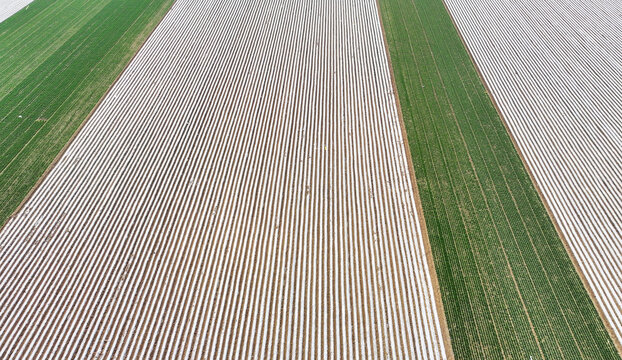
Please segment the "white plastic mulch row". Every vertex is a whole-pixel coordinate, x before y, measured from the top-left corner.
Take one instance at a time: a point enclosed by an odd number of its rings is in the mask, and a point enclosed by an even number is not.
[[[181,359],[340,358],[442,359],[447,357],[420,223],[414,198],[375,0],[237,1],[178,0],[34,195],[0,233],[0,359],[141,358]]]
[[[0,0],[0,22],[2,22],[32,2],[34,0]]]
[[[622,40],[622,2],[607,0],[446,0],[447,5],[510,129],[568,244],[618,341],[622,341]]]

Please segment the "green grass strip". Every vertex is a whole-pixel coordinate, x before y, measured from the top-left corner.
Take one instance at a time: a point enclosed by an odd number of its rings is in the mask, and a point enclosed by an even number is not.
[[[379,0],[379,4],[430,240],[454,352],[457,359],[619,359],[612,341],[576,271],[534,186],[441,0]]]
[[[93,1],[71,0],[37,0],[0,24],[0,224],[4,224],[105,93],[171,6],[174,0],[115,0]]]

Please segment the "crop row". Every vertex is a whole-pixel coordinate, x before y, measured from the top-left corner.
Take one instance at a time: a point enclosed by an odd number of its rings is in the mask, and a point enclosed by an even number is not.
[[[461,359],[553,359],[570,358],[615,359],[616,352],[600,318],[573,265],[522,162],[463,45],[441,0],[379,1],[403,114],[440,286],[454,353]],[[517,41],[516,37],[508,37],[508,41]]]
[[[4,224],[8,217],[17,207],[106,91],[171,4],[173,0],[143,0],[130,2],[119,0],[90,2],[64,0],[55,2],[41,1],[32,2],[27,11],[20,12],[0,24],[0,112],[0,224]]]
[[[417,210],[375,1],[220,1],[178,0],[30,199],[0,234],[0,346],[0,358],[246,358],[291,357],[348,359],[395,358],[443,359],[448,357],[419,215]]]
[[[622,3],[606,1],[519,1],[447,0],[448,6],[502,114],[574,257],[618,342],[622,341],[622,210],[622,71],[622,29],[619,16],[622,11]]]

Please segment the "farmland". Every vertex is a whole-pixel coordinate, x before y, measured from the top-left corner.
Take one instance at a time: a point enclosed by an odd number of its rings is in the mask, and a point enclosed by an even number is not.
[[[335,359],[619,359],[622,348],[622,35],[622,2],[607,0],[224,0],[0,0],[0,359],[253,359],[276,358]]]
[[[566,358],[611,359],[618,358],[615,348],[530,178],[455,29],[441,0],[388,1],[380,0],[379,3],[403,116],[445,308],[454,354],[461,359],[557,359]],[[499,22],[499,28],[507,28],[511,22]]]
[[[0,358],[115,358],[209,359],[292,358],[367,359],[391,358],[451,359],[442,306],[435,288],[435,271],[427,250],[424,224],[417,205],[375,1],[219,1],[177,0],[33,195],[0,232],[0,304]]]
[[[0,3],[0,22],[1,22],[8,18],[33,1],[31,0],[5,0]]]
[[[0,24],[0,224],[4,223],[10,214],[15,210],[100,99],[171,5],[172,0],[108,1],[56,1],[36,0],[26,8]]]
[[[517,144],[557,223],[604,316],[618,342],[622,341],[622,263],[622,103],[622,50],[620,43],[622,32],[619,15],[622,11],[622,3],[605,1],[547,2],[516,1],[510,3],[500,2],[448,0],[448,4]],[[490,43],[496,43],[496,51],[490,51]],[[485,6],[487,16],[479,16]],[[516,38],[525,39],[519,42],[508,40]],[[517,26],[506,27],[507,22]]]

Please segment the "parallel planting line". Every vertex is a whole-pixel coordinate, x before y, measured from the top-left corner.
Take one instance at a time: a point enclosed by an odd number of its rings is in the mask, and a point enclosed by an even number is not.
[[[549,1],[520,0],[516,1],[445,0],[491,92],[572,253],[618,343],[622,342],[622,43],[622,2],[601,0]]]
[[[28,11],[18,13],[0,24],[0,224],[4,224],[15,211],[78,128],[88,116],[171,6],[174,0],[112,0],[92,2],[77,0],[60,0],[56,1],[38,0],[29,5]]]
[[[454,26],[442,0],[379,0],[402,112],[442,296],[454,353],[460,359],[617,359],[616,349],[558,234],[536,189]]]
[[[376,4],[373,0],[343,1],[224,1],[178,0],[36,192],[0,234],[0,358],[165,358],[355,358],[444,359],[452,356],[445,346],[432,280],[409,173]]]

